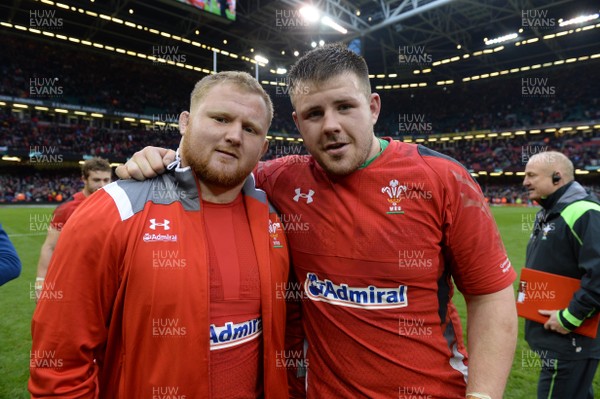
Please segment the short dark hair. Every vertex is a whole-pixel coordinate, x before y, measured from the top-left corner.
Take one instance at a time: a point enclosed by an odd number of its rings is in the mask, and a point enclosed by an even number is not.
[[[85,161],[84,162],[81,168],[82,170],[82,175],[86,180],[92,171],[97,171],[112,172],[111,166],[108,161],[102,158],[98,157],[94,157]]]
[[[195,111],[195,108],[203,99],[212,88],[219,84],[229,83],[235,85],[237,88],[249,93],[261,96],[267,109],[268,124],[272,124],[273,112],[274,114],[272,101],[269,95],[255,78],[246,72],[234,71],[223,71],[212,75],[208,75],[197,82],[191,94],[190,107],[190,111]]]
[[[358,78],[363,87],[367,98],[371,93],[371,88],[369,78],[368,66],[363,58],[349,49],[341,43],[333,43],[312,50],[299,59],[291,68],[288,76],[289,92],[293,102],[293,97],[295,92],[301,92],[300,87],[302,83],[308,83],[313,82],[320,83],[349,72],[354,73]]]

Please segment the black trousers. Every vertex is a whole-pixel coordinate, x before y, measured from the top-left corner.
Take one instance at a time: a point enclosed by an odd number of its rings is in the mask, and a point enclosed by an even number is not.
[[[546,358],[544,365],[541,370],[538,386],[538,399],[594,399],[592,383],[599,361],[598,359],[569,360],[551,359]]]

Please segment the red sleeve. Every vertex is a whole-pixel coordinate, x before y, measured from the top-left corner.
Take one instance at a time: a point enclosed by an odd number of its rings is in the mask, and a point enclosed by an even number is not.
[[[259,163],[256,169],[255,167],[256,186],[266,192],[268,197],[272,199],[273,188],[278,178],[285,170],[292,165],[302,163],[306,163],[308,160],[307,156],[295,155],[290,155]]]
[[[461,293],[469,295],[478,295],[489,294],[500,291],[510,285],[516,279],[516,274],[508,258],[495,222],[479,186],[460,164],[436,158],[436,162],[444,162],[442,180],[445,187],[446,197],[444,214],[445,246],[445,257],[450,262],[453,278]]]
[[[120,258],[120,248],[125,246],[125,241],[120,241],[114,227],[122,223],[116,207],[108,194],[101,192],[84,203],[63,230],[53,255],[40,300],[33,315],[32,326],[32,346],[30,362],[30,378],[28,387],[32,398],[59,397],[63,399],[95,397],[98,367],[94,360],[101,362],[112,307],[118,288]],[[122,240],[126,240],[126,235],[122,234]]]
[[[52,219],[50,223],[50,226],[58,231],[61,231],[66,222],[73,212],[74,208],[70,206],[70,201],[57,207],[53,213]]]

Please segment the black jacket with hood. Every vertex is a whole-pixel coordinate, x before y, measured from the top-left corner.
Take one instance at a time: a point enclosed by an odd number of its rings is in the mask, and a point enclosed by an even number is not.
[[[573,181],[562,187],[545,199],[541,200],[542,209],[537,213],[533,231],[527,247],[526,258],[526,267],[569,277],[581,279],[581,287],[574,295],[568,307],[559,313],[559,319],[563,327],[571,331],[580,325],[584,320],[600,311],[600,202],[596,196],[587,192],[579,183]],[[525,328],[525,339],[533,350],[558,359],[571,360],[594,358],[600,359],[600,334],[594,339],[573,333],[565,335],[545,330],[542,324],[526,319]]]

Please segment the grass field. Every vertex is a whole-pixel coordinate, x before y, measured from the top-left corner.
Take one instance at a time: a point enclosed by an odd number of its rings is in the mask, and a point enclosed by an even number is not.
[[[33,291],[32,284],[35,278],[37,261],[40,248],[45,236],[45,228],[53,208],[26,208],[0,207],[0,221],[16,247],[23,263],[23,272],[19,278],[8,283],[0,288],[0,399],[20,399],[29,397],[26,388],[28,373],[30,341],[30,321],[35,306],[31,296]],[[523,265],[525,250],[535,209],[523,208],[494,208],[493,212],[498,223],[502,237],[512,263],[517,270]],[[511,373],[504,398],[527,399],[536,397],[536,386],[539,369],[529,360],[532,354],[523,338],[523,323],[520,319],[518,344]],[[456,303],[465,322],[465,306],[461,296],[457,294]],[[593,389],[600,393],[600,377],[596,376]]]

